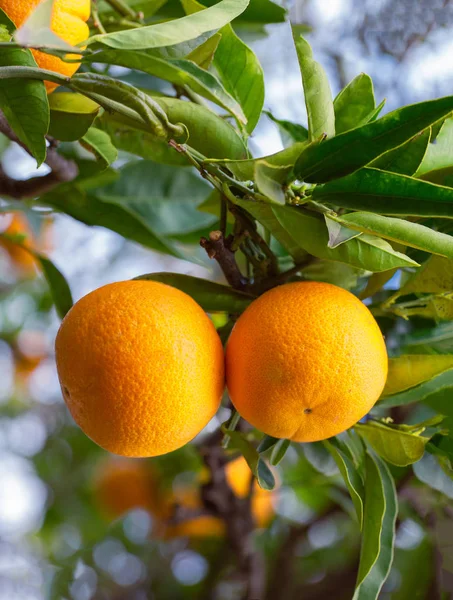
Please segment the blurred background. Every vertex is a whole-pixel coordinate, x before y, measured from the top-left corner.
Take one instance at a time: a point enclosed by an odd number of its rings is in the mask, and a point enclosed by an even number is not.
[[[4,242],[0,245],[0,600],[39,600],[49,598],[136,600],[193,598],[236,599],[235,577],[230,572],[221,522],[196,513],[200,507],[199,487],[205,475],[195,446],[229,416],[225,409],[190,446],[162,458],[145,461],[116,459],[96,446],[73,424],[61,397],[53,356],[53,342],[59,325],[46,284],[28,253]],[[329,73],[333,95],[362,70],[373,77],[377,102],[387,98],[384,113],[404,104],[451,94],[453,82],[453,4],[447,0],[300,0],[287,6],[293,21],[304,26],[315,55]],[[311,444],[304,447],[291,447],[279,469],[280,486],[274,493],[256,493],[254,511],[259,526],[259,542],[269,560],[269,574],[275,598],[285,598],[285,552],[275,559],[284,539],[292,542],[296,566],[290,592],[304,598],[350,598],[359,548],[358,528],[348,516],[348,505],[335,466],[319,445]],[[0,230],[27,235],[27,242],[48,254],[67,278],[75,300],[101,285],[155,271],[173,271],[220,280],[221,275],[200,250],[190,263],[154,253],[101,228],[91,228],[62,215],[52,214],[46,209],[13,213],[5,212],[6,203],[0,199]],[[299,70],[287,22],[271,25],[249,24],[236,30],[258,55],[266,76],[266,106],[277,118],[306,123]],[[400,515],[395,564],[381,598],[425,598],[430,584],[429,549],[423,528],[412,516]],[[2,166],[9,176],[25,179],[36,174],[36,164],[23,150],[1,138]],[[284,148],[277,126],[264,114],[251,140],[252,153],[258,157]],[[193,512],[194,517],[182,524],[165,525],[165,516],[173,503]],[[243,493],[247,470],[241,462],[234,464],[228,476],[237,494]],[[142,84],[171,94],[171,88],[149,77]],[[123,68],[112,73],[127,80],[136,76]],[[333,500],[347,511],[331,509]],[[410,574],[417,572],[416,590]],[[118,165],[130,159],[123,155]]]

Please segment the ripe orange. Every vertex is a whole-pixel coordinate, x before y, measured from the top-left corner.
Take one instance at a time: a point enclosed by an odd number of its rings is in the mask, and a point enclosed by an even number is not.
[[[75,421],[90,438],[103,448],[120,455],[136,457],[154,456],[169,452],[183,446],[198,434],[217,411],[224,386],[224,360],[222,344],[212,323],[199,305],[185,293],[167,285],[149,281],[125,281],[107,285],[92,292],[77,302],[64,319],[56,338],[56,362],[64,398]]]
[[[51,28],[54,33],[74,47],[89,37],[89,29],[86,23],[90,15],[90,0],[54,0],[51,24]],[[30,15],[43,0],[0,0],[0,7],[18,28],[25,22]],[[79,63],[71,63],[65,62],[58,58],[38,51],[31,50],[39,67],[56,72],[69,77],[73,75],[79,68]],[[55,83],[45,82],[48,92],[52,91],[57,87]],[[79,56],[70,55],[71,59]]]
[[[219,518],[209,515],[205,515],[184,521],[177,525],[168,527],[167,533],[169,537],[219,537],[225,534],[225,523]],[[225,468],[227,480],[234,493],[240,498],[244,498],[248,495],[251,478],[251,472],[244,458],[242,457],[228,463]],[[274,515],[273,498],[273,493],[262,489],[255,481],[251,508],[257,526],[263,528],[267,526]],[[194,486],[186,486],[175,491],[175,502],[184,508],[195,510],[202,507],[201,492],[200,487]]]
[[[93,488],[97,504],[107,518],[114,519],[133,509],[141,508],[146,510],[156,517],[164,516],[165,512],[160,490],[157,483],[158,477],[149,462],[138,459],[126,459],[115,457],[111,457],[101,462],[96,471],[93,483]]]
[[[269,435],[301,442],[310,442],[328,438],[349,428],[366,415],[383,391],[387,375],[387,355],[382,333],[367,307],[349,292],[330,284],[314,282],[299,282],[280,286],[268,291],[250,305],[238,320],[230,336],[226,353],[226,378],[231,399],[238,412],[255,427]]]

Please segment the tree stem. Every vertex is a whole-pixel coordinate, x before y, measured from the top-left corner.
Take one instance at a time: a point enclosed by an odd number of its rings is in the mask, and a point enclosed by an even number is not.
[[[139,13],[137,13],[123,0],[106,0],[107,3],[119,14],[124,17],[130,18],[134,20],[141,20]]]

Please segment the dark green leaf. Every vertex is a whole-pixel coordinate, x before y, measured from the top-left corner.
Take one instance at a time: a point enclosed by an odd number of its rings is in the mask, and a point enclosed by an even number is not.
[[[319,63],[314,60],[312,50],[309,44],[302,36],[297,34],[297,29],[293,28],[293,35],[300,68],[301,72],[306,106],[308,118],[308,129],[309,141],[313,141],[317,140],[322,136],[326,136],[330,138],[335,136],[335,117],[330,87],[325,71]]]
[[[449,113],[453,110],[453,97],[446,97],[436,100],[428,101],[404,107],[390,113],[378,120],[336,136],[323,142],[310,145],[300,156],[295,167],[295,176],[299,179],[312,183],[323,183],[350,174],[368,164],[382,154],[402,144]]]
[[[268,163],[263,159],[256,162],[255,165],[255,175],[254,179],[256,183],[258,190],[273,202],[283,205],[285,204],[285,194],[282,187],[291,168],[290,166],[275,166]]]
[[[306,443],[302,445],[302,449],[305,456],[308,461],[313,467],[315,469],[327,477],[330,477],[338,473],[337,465],[334,459],[323,443],[324,442],[313,442],[311,443]]]
[[[71,291],[65,278],[59,270],[49,259],[38,253],[33,253],[39,262],[50,289],[51,295],[58,315],[62,320],[73,304]]]
[[[257,448],[258,452],[261,453],[265,453],[269,450],[274,448],[275,446],[281,442],[281,438],[276,438],[268,435],[264,435],[263,439],[260,442]]]
[[[191,61],[198,65],[204,69],[208,69],[211,65],[217,48],[222,36],[220,33],[216,33],[205,41],[205,42],[193,50],[188,54],[186,58]]]
[[[453,190],[448,188],[402,175],[385,172],[371,168],[364,168],[351,175],[336,180],[324,185],[316,186],[313,193],[313,199],[326,203],[356,210],[362,210],[390,216],[429,216],[453,218]]]
[[[229,447],[239,450],[241,452],[248,464],[250,469],[261,487],[266,490],[272,490],[275,486],[275,479],[270,469],[260,456],[257,450],[246,438],[242,432],[232,431],[222,427],[222,429],[226,435],[230,437]]]
[[[336,222],[345,227],[365,233],[374,235],[434,254],[453,259],[453,236],[438,232],[421,224],[401,219],[387,217],[368,212],[356,212],[339,217],[335,217]]]
[[[348,489],[355,508],[360,528],[362,530],[363,522],[364,488],[363,482],[354,464],[346,454],[342,450],[336,442],[335,438],[325,441],[324,444],[331,454],[334,459],[346,485]]]
[[[221,284],[191,276],[175,273],[164,273],[153,273],[137,277],[136,279],[156,281],[166,284],[179,289],[191,296],[206,312],[217,312],[242,313],[253,300],[254,297]]]
[[[78,140],[83,137],[93,123],[99,112],[100,106],[88,98],[79,94],[71,93],[55,93],[50,95],[49,99],[50,111],[50,117],[49,134],[56,139],[60,141],[73,141]]]
[[[430,440],[428,438],[391,428],[382,423],[373,421],[369,421],[364,424],[357,423],[354,428],[373,448],[378,454],[388,462],[397,466],[402,467],[407,466],[416,462],[424,455],[426,443]]]
[[[385,463],[377,456],[369,452],[366,459],[365,500],[362,542],[358,577],[353,600],[376,600],[383,585],[389,574],[393,559],[395,530],[395,524],[398,510],[397,499],[394,481]]]
[[[93,153],[96,159],[104,170],[118,158],[118,152],[116,148],[113,144],[109,135],[105,132],[92,126],[86,133],[81,140],[81,144],[88,150]]]
[[[270,491],[274,489],[276,484],[274,476],[272,472],[268,466],[262,458],[259,458],[256,469],[255,475],[257,479],[258,483],[262,489]]]
[[[21,142],[25,145],[40,166],[46,158],[46,142],[45,138],[49,125],[49,105],[45,87],[43,81],[23,79],[0,79],[0,108],[3,112],[9,124]],[[0,54],[0,66],[13,66],[37,67],[35,60],[29,50],[17,48],[2,48]]]
[[[270,111],[262,111],[278,126],[283,145],[286,148],[298,142],[308,142],[308,130],[303,126],[289,121],[276,118]]]
[[[238,16],[247,8],[248,0],[222,0],[215,5],[203,11],[183,17],[179,19],[138,28],[90,37],[90,44],[99,43],[114,48],[125,50],[136,50],[156,48],[170,46],[194,39],[205,33],[214,31],[226,25]]]
[[[427,129],[402,145],[394,149],[387,152],[372,162],[369,166],[382,170],[411,176],[416,172],[426,153],[430,138],[430,128]]]
[[[435,143],[430,143],[427,148],[426,154],[421,165],[416,174],[417,177],[427,174],[429,172],[438,171],[453,166],[453,152],[452,148],[453,140],[453,118],[449,118],[444,121],[436,138]]]
[[[367,74],[361,73],[352,80],[338,95],[334,100],[335,122],[335,128],[337,135],[366,123],[375,108],[375,100],[372,80]]]
[[[413,466],[414,472],[417,478],[425,484],[447,496],[448,498],[453,499],[453,479],[447,474],[442,466],[441,457],[440,457],[427,453],[422,459]]]
[[[284,457],[292,441],[288,439],[282,439],[273,447],[270,458],[270,464],[274,466],[278,465]]]

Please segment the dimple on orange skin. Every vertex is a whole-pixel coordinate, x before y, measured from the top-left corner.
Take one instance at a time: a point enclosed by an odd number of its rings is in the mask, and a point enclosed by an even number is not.
[[[77,302],[64,319],[56,338],[56,358],[59,377],[66,403],[75,421],[94,442],[112,453],[132,457],[154,456],[170,452],[184,445],[196,436],[215,414],[219,406],[224,387],[224,361],[222,343],[212,323],[199,305],[185,293],[161,283],[146,281],[126,281],[107,285],[94,291]]]
[[[280,286],[268,291],[250,305],[238,320],[229,338],[226,353],[226,373],[227,385],[232,402],[240,414],[255,427],[269,435],[299,442],[311,442],[329,438],[351,427],[369,412],[381,394],[387,377],[388,359],[382,334],[374,318],[366,306],[351,293],[331,284],[312,282],[299,282]]]
[[[90,0],[55,0],[51,20],[51,28],[54,33],[74,47],[89,38],[89,29],[86,23],[90,15],[91,4]],[[0,0],[0,7],[14,23],[18,29],[43,0]],[[57,57],[34,50],[32,52],[38,67],[57,72],[70,78],[78,70],[80,63],[67,63]],[[49,93],[58,87],[56,83],[45,82],[46,88]],[[79,58],[71,54],[69,58]]]

